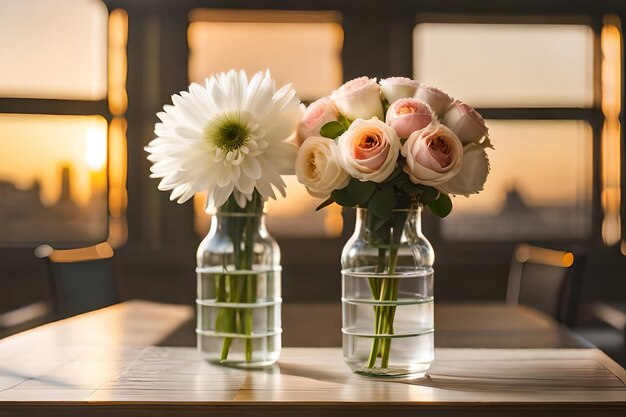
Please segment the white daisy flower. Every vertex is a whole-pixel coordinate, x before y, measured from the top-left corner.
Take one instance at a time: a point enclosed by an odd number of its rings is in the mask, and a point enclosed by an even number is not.
[[[276,198],[274,188],[285,197],[285,184],[279,175],[293,173],[297,147],[285,141],[297,128],[304,109],[291,85],[286,85],[277,91],[268,71],[256,73],[249,82],[245,71],[230,71],[207,78],[205,86],[192,84],[188,90],[172,96],[173,105],[164,105],[164,111],[156,114],[162,122],[155,125],[156,138],[144,149],[150,153],[148,159],[153,163],[151,170],[153,178],[161,178],[158,188],[163,191],[173,190],[169,199],[184,203],[197,192],[208,191],[208,209],[222,206],[232,193],[241,207],[251,200],[255,188],[263,199]]]

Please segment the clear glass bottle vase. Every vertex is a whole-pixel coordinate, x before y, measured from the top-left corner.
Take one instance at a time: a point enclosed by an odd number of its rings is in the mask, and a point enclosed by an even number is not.
[[[213,215],[209,233],[200,244],[197,253],[197,340],[198,350],[207,361],[224,365],[249,368],[267,366],[277,361],[281,350],[281,282],[280,249],[265,227],[265,217],[263,213],[263,202],[256,197],[242,209],[231,199]]]
[[[416,378],[424,375],[434,359],[433,267],[434,257],[433,247],[421,232],[421,205],[407,210],[394,210],[390,219],[380,219],[366,209],[358,208],[355,232],[343,248],[342,255],[342,312],[343,354],[345,363],[356,373],[371,376]]]

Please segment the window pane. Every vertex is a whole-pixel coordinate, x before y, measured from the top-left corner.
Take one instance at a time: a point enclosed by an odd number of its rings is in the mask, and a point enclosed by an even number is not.
[[[267,225],[271,234],[277,237],[335,237],[341,234],[343,223],[341,212],[341,207],[334,204],[316,212],[315,208],[324,201],[310,196],[303,185],[298,182],[296,176],[283,176],[287,186],[287,197],[276,200],[270,200],[267,204]]]
[[[457,197],[453,198],[454,210],[442,223],[444,237],[457,240],[505,240],[546,239],[584,239],[590,235],[591,226],[592,170],[592,130],[585,121],[527,121],[489,120],[490,134],[496,149],[488,152],[492,169],[483,192],[469,198]]]
[[[243,68],[250,74],[269,68],[278,87],[291,82],[302,100],[312,100],[328,94],[342,83],[341,53],[343,40],[343,32],[339,23],[319,21],[319,14],[323,17],[329,13],[320,13],[306,12],[306,22],[300,13],[294,15],[289,12],[262,12],[214,11],[196,10],[191,16],[204,21],[194,21],[189,25],[188,38],[190,51],[189,68],[189,77],[192,82],[203,82],[206,77],[214,73]]]
[[[107,11],[104,4],[97,0],[1,0],[0,5],[0,62],[0,96],[17,97],[83,99],[104,99],[106,92],[106,57]]]
[[[523,107],[589,107],[593,105],[593,48],[594,34],[590,27],[582,25],[492,24],[429,24],[418,24],[414,31],[414,75],[418,80],[438,87],[458,98],[475,106],[490,107],[518,106]]]
[[[0,243],[23,243],[94,242],[106,240],[107,234],[106,168],[107,164],[107,124],[105,119],[99,116],[76,116],[10,115],[0,115]]]

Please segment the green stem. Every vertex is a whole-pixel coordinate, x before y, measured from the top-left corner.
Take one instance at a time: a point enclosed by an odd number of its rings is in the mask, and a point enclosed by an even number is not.
[[[233,244],[233,261],[237,271],[252,271],[254,259],[254,240],[258,226],[258,216],[262,207],[262,200],[259,194],[255,193],[251,202],[247,203],[245,208],[240,208],[232,196],[227,201],[218,212],[246,214],[241,217],[233,217],[226,222],[227,233]],[[236,303],[256,303],[256,276],[252,274],[236,275],[226,274],[221,278],[217,301]],[[253,308],[242,308],[224,307],[219,310],[216,319],[216,330],[230,333],[251,335],[253,324]],[[224,337],[220,357],[221,362],[227,360],[232,341],[232,337]],[[245,348],[244,356],[247,362],[252,361],[252,338],[246,338],[244,342]],[[226,271],[226,261],[223,269]]]
[[[382,332],[388,334],[393,334],[393,325],[395,317],[396,306],[385,306],[385,319],[384,321],[386,325]],[[381,367],[384,368],[388,367],[390,353],[391,351],[391,338],[387,337],[382,342]],[[398,284],[398,278],[387,278],[383,281],[389,281],[389,290],[384,299],[390,301],[393,300],[397,300]],[[395,247],[390,248],[389,275],[391,275],[395,273],[399,248]]]
[[[371,368],[375,366],[379,353],[381,357],[380,368],[388,368],[391,350],[391,336],[394,332],[393,324],[395,318],[396,306],[388,305],[374,306],[375,318],[374,328],[377,335],[388,335],[384,337],[374,337],[367,367]],[[405,221],[407,215],[397,214],[383,227],[389,228],[381,230],[379,238],[390,243],[389,249],[388,266],[386,270],[387,275],[395,275],[398,259],[398,252]],[[386,278],[370,278],[369,283],[374,299],[381,301],[393,301],[398,299],[398,279],[394,277]],[[385,249],[380,247],[376,273],[385,274]]]
[[[252,270],[254,259],[253,260],[254,252],[254,239],[258,225],[258,218],[250,216],[246,218],[246,229],[245,234],[246,238],[244,251],[245,255],[243,262],[242,269],[248,270]],[[246,303],[252,303],[256,302],[256,275],[250,274],[246,276],[245,294],[244,298]],[[246,308],[243,319],[243,330],[246,335],[252,335],[253,319],[253,309]],[[246,362],[251,362],[253,350],[252,338],[245,338],[245,356]],[[255,198],[252,202],[251,212],[256,212],[258,200]]]
[[[375,366],[375,363],[379,353],[380,339],[375,337],[373,340],[372,347],[370,353],[367,367],[371,368]],[[370,277],[368,280],[372,294],[374,300],[378,300],[381,296],[381,286],[378,278]],[[377,274],[384,272],[385,266],[386,248],[379,248],[376,271]],[[374,329],[376,334],[378,335],[381,321],[380,306],[374,306],[375,318]]]

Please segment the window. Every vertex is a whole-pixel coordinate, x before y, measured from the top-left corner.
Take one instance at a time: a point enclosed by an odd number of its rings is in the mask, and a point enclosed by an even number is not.
[[[58,246],[85,245],[104,241],[111,237],[111,243],[118,247],[125,239],[124,204],[125,198],[125,122],[123,118],[126,107],[125,85],[126,79],[125,43],[126,14],[118,9],[110,15],[101,0],[71,0],[22,2],[17,0],[7,0],[0,3],[0,24],[3,36],[0,40],[0,57],[12,64],[0,67],[0,202],[0,243],[10,245],[47,243]],[[109,125],[110,114],[115,116]]]
[[[420,81],[437,86],[475,107],[485,116],[496,150],[489,153],[492,169],[484,191],[467,199],[463,197],[454,198],[455,211],[441,222],[442,238],[459,241],[578,240],[586,240],[592,237],[593,215],[594,137],[600,136],[600,127],[597,122],[599,92],[595,88],[599,70],[595,56],[596,34],[589,24],[571,23],[546,24],[499,23],[419,23],[414,30],[414,75]]]
[[[414,33],[414,74],[423,82],[434,85],[477,107],[592,107],[594,98],[593,81],[593,53],[594,33],[590,26],[583,25],[519,24],[458,24],[424,23],[416,26]]]
[[[26,2],[18,0],[5,0],[0,3],[0,26],[4,35],[0,42],[0,54],[4,63],[12,64],[0,66],[0,96],[7,97],[99,100],[106,97],[106,56],[107,10],[100,0],[60,0],[56,1],[34,0]]]
[[[343,37],[339,14],[332,12],[304,12],[195,9],[191,12],[188,32],[189,54],[189,81],[202,83],[207,76],[234,68],[243,68],[250,74],[269,68],[278,88],[287,83],[292,83],[302,101],[310,102],[328,94],[342,83],[341,53]],[[340,207],[334,207],[318,212],[313,211],[322,201],[309,196],[304,187],[297,182],[295,176],[284,177],[287,184],[287,198],[268,201],[268,227],[273,235],[281,237],[304,237],[337,236],[341,233],[342,223]],[[206,196],[197,196],[195,200],[195,227],[198,235],[206,235],[210,221],[203,211]]]
[[[60,240],[72,242],[94,242],[106,239],[107,233],[106,193],[107,122],[102,116],[65,116],[0,114],[0,153],[3,157],[0,166],[0,218],[0,237],[4,243],[55,242]]]

